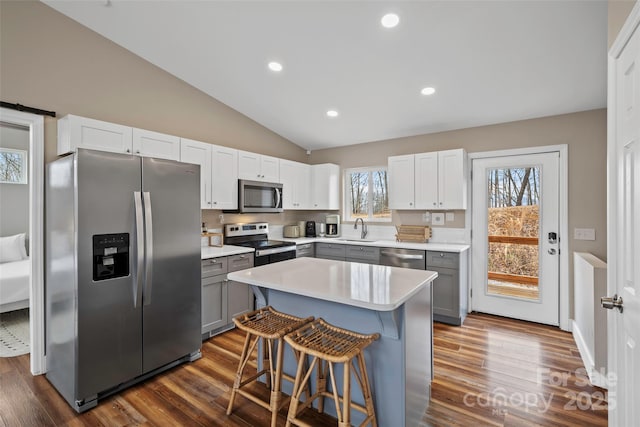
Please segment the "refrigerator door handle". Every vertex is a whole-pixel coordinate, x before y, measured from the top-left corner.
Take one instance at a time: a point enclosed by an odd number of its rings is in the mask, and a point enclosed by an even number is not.
[[[143,192],[145,219],[145,248],[146,252],[145,261],[145,277],[144,292],[143,296],[144,300],[144,305],[150,305],[151,301],[153,274],[153,237],[152,214],[151,201],[149,192]]]
[[[138,308],[138,302],[142,297],[142,282],[144,263],[144,228],[142,200],[141,193],[139,192],[134,192],[135,219],[136,231],[136,254],[137,258],[136,267],[136,276],[134,282],[134,292],[133,296],[134,308]]]

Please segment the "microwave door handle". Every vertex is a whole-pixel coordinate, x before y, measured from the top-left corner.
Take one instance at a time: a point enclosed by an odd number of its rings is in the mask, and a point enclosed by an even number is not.
[[[274,188],[276,199],[275,208],[279,208],[281,205],[281,196],[280,189],[278,188]]]

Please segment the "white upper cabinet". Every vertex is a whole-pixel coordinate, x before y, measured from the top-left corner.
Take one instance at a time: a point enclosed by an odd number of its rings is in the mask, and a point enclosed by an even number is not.
[[[311,209],[332,210],[336,210],[340,208],[340,169],[338,165],[334,164],[319,164],[311,166],[311,189],[310,193],[311,203]]]
[[[393,156],[388,158],[388,168],[389,194],[389,208],[398,210],[407,209],[415,209],[414,180],[414,155]]]
[[[190,163],[199,164],[201,168],[201,209],[237,209],[237,201],[238,178],[237,171],[237,150],[229,148],[182,138],[180,145],[180,161]]]
[[[418,209],[434,209],[438,207],[438,174],[439,168],[438,166],[439,152],[432,152],[430,153],[415,154],[415,175],[414,179],[415,193],[415,207]]]
[[[212,194],[211,199],[213,209],[238,209],[238,150],[232,149],[227,147],[212,145]]]
[[[180,160],[180,137],[130,127],[73,115],[68,115],[58,120],[58,142],[57,151],[59,155],[75,151],[77,147],[110,152],[135,154],[147,157],[152,157],[175,160]]]
[[[119,153],[132,153],[132,128],[125,126],[73,115],[68,115],[58,120],[58,135],[57,154],[60,155],[66,154],[74,151],[78,148],[82,148]]]
[[[151,157],[174,160],[179,160],[180,156],[180,138],[176,136],[141,129],[133,128],[133,139],[132,146],[134,154],[146,157]]]
[[[389,205],[391,209],[456,210],[466,210],[467,191],[466,162],[466,154],[464,148],[444,151],[389,157],[388,162],[389,186]]]
[[[279,159],[280,181],[283,185],[283,209],[310,209],[311,168],[310,165],[292,161]]]
[[[238,150],[238,175],[239,179],[269,182],[279,182],[279,159],[274,157]]]
[[[455,210],[453,209],[464,210],[467,206],[467,161],[466,152],[462,149],[446,150],[438,152],[438,209]]]
[[[182,138],[180,145],[180,162],[191,163],[200,165],[201,183],[200,187],[201,197],[201,209],[211,209],[211,184],[212,180],[211,169],[211,157],[212,145],[210,144]]]

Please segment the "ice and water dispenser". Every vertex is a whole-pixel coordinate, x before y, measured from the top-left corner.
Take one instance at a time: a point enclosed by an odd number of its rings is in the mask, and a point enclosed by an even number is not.
[[[127,276],[129,275],[129,233],[122,233],[118,234],[105,234],[93,236],[93,280],[98,281]]]

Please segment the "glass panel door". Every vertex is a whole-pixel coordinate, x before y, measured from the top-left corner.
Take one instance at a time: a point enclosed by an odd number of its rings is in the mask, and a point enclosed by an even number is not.
[[[540,212],[539,206],[540,190],[540,167],[492,168],[487,170],[488,207],[487,218],[488,253],[487,262],[487,293],[525,299],[538,300],[540,295],[538,286],[539,270],[539,246]]]

